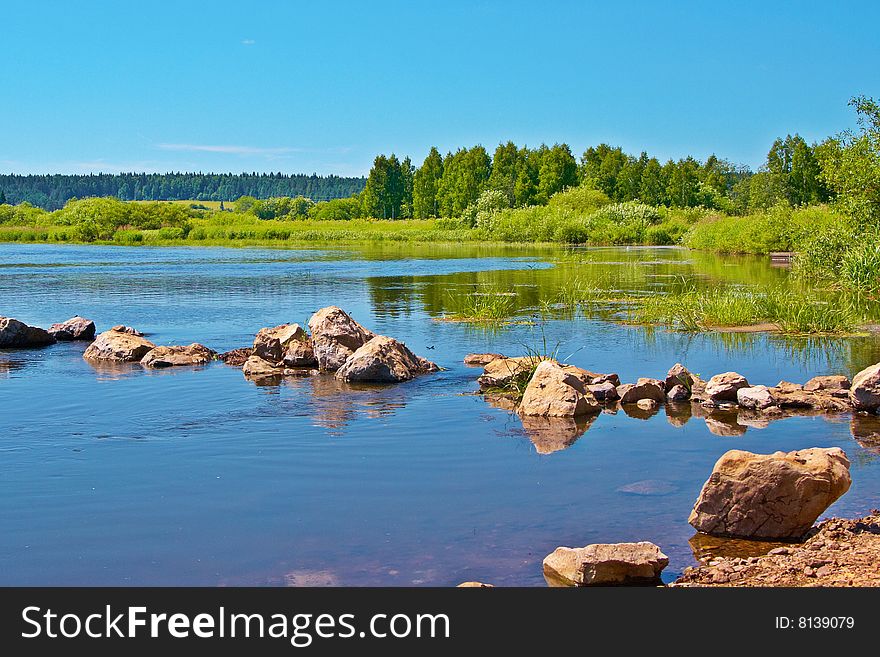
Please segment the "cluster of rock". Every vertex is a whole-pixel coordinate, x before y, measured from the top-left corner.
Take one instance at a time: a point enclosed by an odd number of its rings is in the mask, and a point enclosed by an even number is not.
[[[154,369],[181,366],[195,366],[204,365],[216,359],[218,354],[213,350],[198,343],[187,345],[158,346],[147,339],[138,331],[130,327],[119,325],[97,335],[92,343],[88,346],[83,355],[84,359],[93,363],[139,363],[145,367]]]
[[[322,372],[334,372],[338,379],[348,382],[374,382],[391,383],[409,380],[420,374],[439,371],[437,365],[414,354],[401,342],[389,337],[375,334],[358,323],[343,310],[335,306],[329,306],[314,313],[308,323],[310,334],[297,324],[287,324],[259,330],[242,368],[248,378],[261,378],[306,375]],[[237,354],[229,354],[225,362],[234,362],[245,355],[243,349]]]
[[[95,335],[95,326],[92,321],[78,316],[72,318],[62,323],[52,324],[48,330],[26,324],[16,319],[0,316],[0,348],[29,348],[40,347],[60,341],[91,340]]]

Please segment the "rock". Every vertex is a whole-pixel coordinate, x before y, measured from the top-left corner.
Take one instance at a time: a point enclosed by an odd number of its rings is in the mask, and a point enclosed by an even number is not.
[[[662,496],[670,494],[678,490],[678,487],[668,481],[660,480],[642,480],[616,488],[617,492],[631,495],[648,496]]]
[[[669,559],[655,544],[648,542],[636,543],[594,544],[579,548],[559,547],[543,560],[543,571],[549,583],[565,586],[618,585],[655,585],[659,583],[662,570],[668,565]]]
[[[85,340],[92,341],[96,333],[96,328],[93,321],[79,316],[76,316],[61,323],[56,323],[51,325],[48,330],[49,334],[59,341],[74,341]]]
[[[480,582],[476,581],[467,581],[461,583],[457,585],[457,588],[494,588],[494,585]]]
[[[55,338],[45,330],[41,328],[29,326],[18,320],[13,318],[5,317],[0,316],[0,348],[13,347],[36,347],[51,344],[55,342]]]
[[[587,390],[591,393],[596,400],[601,402],[606,401],[613,401],[619,398],[615,385],[608,381],[604,381],[606,382],[585,386]]]
[[[282,361],[286,352],[293,342],[307,342],[309,338],[303,329],[297,324],[285,324],[270,328],[263,328],[256,334],[253,346],[253,354],[269,362],[276,363]]]
[[[141,336],[127,332],[111,330],[100,333],[84,352],[83,358],[87,360],[100,360],[122,362],[134,362],[139,361],[151,350],[157,346]]]
[[[316,367],[318,363],[311,345],[310,340],[304,341],[296,340],[292,340],[288,345],[282,360],[286,367],[300,368],[307,367]]]
[[[691,395],[690,390],[683,385],[679,384],[669,388],[666,397],[669,402],[680,402],[687,401]]]
[[[853,378],[849,394],[853,407],[857,410],[875,412],[880,406],[880,364],[875,364],[861,371]]]
[[[834,396],[848,397],[849,391],[851,387],[851,382],[846,376],[838,375],[831,375],[827,376],[817,376],[812,378],[805,384],[803,389],[808,392],[825,392]]]
[[[471,366],[484,366],[495,360],[504,359],[504,355],[496,353],[472,353],[466,355],[464,359],[464,364]]]
[[[194,366],[203,365],[216,359],[216,352],[198,343],[194,343],[187,346],[159,346],[147,352],[141,360],[141,365],[150,368],[163,368],[177,366]]]
[[[438,367],[433,363],[412,353],[403,343],[385,336],[376,336],[352,353],[336,373],[336,378],[349,382],[399,382],[408,380],[419,374],[438,371]]]
[[[639,378],[636,384],[624,384],[616,388],[619,395],[621,404],[635,403],[643,399],[651,399],[659,403],[665,402],[666,396],[665,387],[663,382],[657,379]]]
[[[737,403],[744,408],[755,410],[762,410],[776,404],[768,388],[762,385],[757,385],[744,388],[739,388],[736,392]]]
[[[249,378],[278,377],[283,375],[283,370],[277,367],[273,364],[255,355],[251,355],[245,362],[242,367],[242,371],[245,376]]]
[[[525,375],[533,370],[540,361],[539,357],[522,357],[499,359],[492,361],[485,366],[483,373],[478,379],[481,389],[500,388],[507,386],[518,376]]]
[[[768,389],[774,404],[782,408],[809,408],[832,412],[842,412],[850,410],[850,405],[847,399],[832,395],[825,391],[806,391],[804,386],[784,381],[780,381],[775,387]]]
[[[746,378],[734,372],[726,372],[726,373],[715,375],[706,383],[705,390],[705,395],[709,401],[713,403],[724,402],[737,402],[737,391],[741,388],[750,387]]]
[[[132,327],[120,324],[114,326],[109,329],[111,331],[128,334],[141,337],[145,334]]]
[[[608,374],[593,372],[576,366],[563,364],[562,366],[565,371],[576,376],[586,385],[596,385],[604,383],[610,383],[615,386],[619,385],[620,381],[618,375],[614,373]]]
[[[642,399],[635,403],[637,407],[645,411],[654,411],[658,408],[658,404],[655,400],[651,399]]]
[[[376,335],[363,327],[341,309],[335,306],[330,306],[319,310],[313,314],[308,323],[309,328],[312,334],[312,346],[320,369],[326,371],[336,371],[345,363],[346,359]]]
[[[565,371],[563,367],[552,361],[544,361],[539,364],[527,386],[518,410],[519,415],[530,416],[559,417],[575,417],[600,410],[599,404],[577,376]]]
[[[840,448],[811,448],[792,452],[761,455],[739,450],[728,451],[718,460],[689,517],[689,523],[699,531],[712,535],[764,539],[797,539],[804,535],[822,512],[850,488],[849,461]]]
[[[682,386],[690,391],[694,380],[693,376],[681,363],[676,363],[667,373],[666,378],[664,383],[665,389],[668,393],[674,386]]]
[[[245,348],[238,348],[223,353],[218,356],[218,359],[228,365],[239,367],[242,367],[247,360],[252,354],[252,350],[249,346]]]

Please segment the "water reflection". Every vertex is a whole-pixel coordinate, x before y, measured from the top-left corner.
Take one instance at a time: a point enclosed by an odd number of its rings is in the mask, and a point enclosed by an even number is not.
[[[523,430],[533,444],[537,453],[545,455],[566,449],[572,445],[586,432],[599,415],[585,415],[574,418],[562,418],[521,416]]]
[[[770,541],[758,541],[743,539],[716,537],[696,532],[688,541],[696,561],[707,562],[718,557],[729,558],[745,558],[763,556],[775,548],[787,545],[786,543]]]
[[[876,454],[880,454],[880,418],[874,415],[867,415],[859,413],[854,413],[851,418],[850,425],[852,436],[861,447],[870,452]]]
[[[26,364],[25,360],[8,353],[0,353],[0,377],[5,378],[10,378],[13,372],[24,368]]]

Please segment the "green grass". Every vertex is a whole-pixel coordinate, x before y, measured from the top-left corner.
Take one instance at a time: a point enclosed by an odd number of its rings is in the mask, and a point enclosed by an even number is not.
[[[450,295],[451,313],[446,319],[453,321],[474,324],[502,324],[509,320],[516,311],[515,298],[513,294],[475,291],[464,295]]]

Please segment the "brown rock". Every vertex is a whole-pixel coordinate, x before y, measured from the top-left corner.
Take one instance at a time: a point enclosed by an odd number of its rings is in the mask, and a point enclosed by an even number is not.
[[[96,333],[96,328],[93,321],[79,316],[76,316],[61,323],[56,323],[51,325],[48,330],[49,334],[59,341],[72,341],[85,340],[92,341]]]
[[[817,376],[810,379],[804,386],[804,390],[811,392],[823,391],[829,394],[841,393],[845,396],[848,396],[848,392],[851,387],[851,382],[846,376],[838,375],[831,375],[827,376]]]
[[[249,346],[245,348],[238,348],[223,353],[218,356],[218,359],[228,365],[239,367],[242,367],[247,360],[252,354],[252,350]]]
[[[544,361],[538,365],[526,389],[518,411],[520,415],[529,416],[562,417],[574,417],[600,411],[600,407],[590,392],[586,390],[582,381],[576,376],[566,371],[562,366],[552,361]]]
[[[145,334],[132,327],[120,324],[114,326],[109,329],[111,331],[128,334],[141,337]]]
[[[669,388],[667,394],[667,400],[671,402],[682,402],[688,400],[690,397],[690,391],[684,385],[678,384]]]
[[[457,588],[494,588],[494,585],[480,582],[476,581],[467,581],[461,583],[457,585]]]
[[[618,375],[614,373],[606,374],[591,371],[572,365],[563,365],[562,366],[565,371],[577,377],[586,385],[596,385],[604,383],[610,383],[615,386],[619,385],[620,381]]]
[[[619,398],[615,385],[608,381],[604,381],[606,382],[584,386],[593,395],[596,400],[601,402],[606,401],[613,401]]]
[[[708,400],[713,403],[726,402],[736,403],[737,399],[737,391],[741,388],[750,387],[746,378],[734,372],[726,372],[726,373],[715,375],[706,383],[705,390],[705,394]]]
[[[808,408],[832,412],[844,412],[850,409],[849,401],[824,391],[806,391],[804,386],[784,381],[780,381],[775,387],[768,389],[775,405],[781,408]]]
[[[849,394],[853,407],[857,410],[875,412],[880,406],[880,364],[875,364],[859,372],[853,379]]]
[[[263,328],[256,334],[253,346],[253,354],[269,362],[276,363],[281,361],[293,341],[304,342],[308,341],[308,337],[304,330],[297,324],[285,324],[270,328]]]
[[[689,391],[693,384],[693,376],[681,363],[676,363],[667,373],[664,385],[667,392],[676,386],[683,386]]]
[[[272,363],[265,360],[255,355],[251,355],[246,361],[242,367],[242,371],[245,376],[249,378],[279,377],[283,375],[283,370],[277,367]]]
[[[318,311],[310,318],[308,325],[312,335],[312,346],[320,369],[326,371],[337,371],[353,353],[373,338],[375,334],[365,328],[354,320],[343,310],[335,306],[329,306]]]
[[[153,343],[140,336],[111,329],[98,335],[92,343],[84,352],[83,358],[87,360],[98,361],[134,362],[139,361],[151,350],[157,346]]]
[[[659,405],[655,400],[651,399],[642,399],[636,402],[636,406],[641,409],[645,411],[654,411],[658,409]]]
[[[774,405],[776,403],[768,388],[762,385],[739,388],[736,393],[737,403],[744,408],[754,410],[762,410]]]
[[[419,374],[438,371],[438,367],[433,363],[412,353],[403,343],[385,336],[376,336],[352,353],[335,375],[338,379],[350,382],[399,382],[408,380]]]
[[[507,386],[518,376],[525,376],[535,368],[541,359],[537,357],[522,357],[499,359],[492,361],[485,366],[483,373],[478,379],[481,389],[499,388]]]
[[[838,448],[813,448],[794,452],[759,455],[739,450],[728,451],[717,462],[709,479],[704,486],[689,518],[689,523],[699,531],[712,535],[767,539],[795,539],[804,535],[823,511],[848,490],[850,484],[849,463],[844,452]]]
[[[661,572],[668,565],[669,559],[655,544],[648,542],[636,543],[594,544],[579,548],[559,547],[544,559],[543,566],[545,577],[550,585],[565,586],[618,585],[656,585],[659,581]]]
[[[506,358],[504,355],[496,353],[470,353],[465,356],[464,360],[464,364],[471,366],[484,366],[495,360]]]
[[[291,340],[288,344],[282,360],[284,365],[287,367],[301,368],[306,367],[316,367],[318,364],[312,348],[310,340],[303,341],[297,340]]]
[[[29,326],[16,319],[0,316],[0,348],[15,347],[35,347],[47,345],[55,342],[55,338],[45,330],[41,328]]]
[[[197,366],[206,364],[216,359],[216,352],[198,343],[194,343],[187,346],[159,346],[147,352],[141,360],[141,365],[150,368],[163,368],[177,366]]]
[[[639,378],[635,384],[624,384],[616,388],[619,395],[621,404],[635,403],[643,399],[651,399],[659,403],[665,402],[666,395],[664,382],[656,379],[644,378]]]

